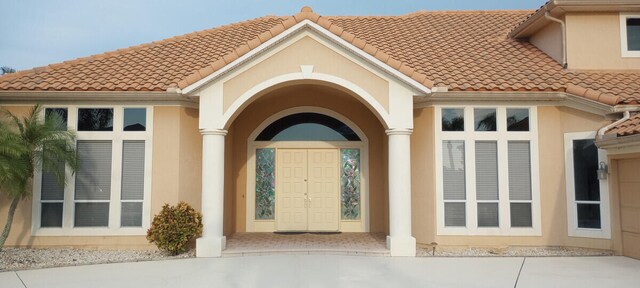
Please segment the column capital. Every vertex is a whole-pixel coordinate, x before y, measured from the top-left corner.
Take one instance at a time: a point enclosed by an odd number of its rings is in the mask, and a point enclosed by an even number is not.
[[[387,135],[391,136],[392,135],[411,135],[413,130],[414,129],[406,128],[392,128],[385,131]]]
[[[213,135],[226,136],[228,132],[227,130],[219,129],[200,129],[200,133],[203,135]]]

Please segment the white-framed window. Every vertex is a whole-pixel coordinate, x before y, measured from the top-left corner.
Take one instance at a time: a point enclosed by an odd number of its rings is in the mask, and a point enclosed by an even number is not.
[[[435,112],[436,134],[436,187],[438,235],[540,235],[540,208],[538,158],[537,113],[536,107],[490,105],[463,106],[458,105],[436,106]]]
[[[565,134],[564,138],[565,146],[565,165],[568,221],[568,235],[576,237],[603,238],[609,239],[611,235],[609,205],[609,192],[608,179],[599,179],[597,170],[608,166],[606,151],[595,147],[595,132],[575,132]]]
[[[153,108],[148,106],[95,105],[46,105],[43,113],[57,113],[66,121],[68,129],[74,129],[77,134],[76,149],[79,157],[78,170],[72,174],[69,168],[61,165],[60,169],[66,169],[67,184],[64,188],[56,182],[53,175],[39,171],[34,174],[32,225],[32,234],[38,236],[56,236],[83,235],[87,236],[110,235],[144,235],[150,224],[151,160],[153,121]]]
[[[636,13],[635,14],[627,13],[620,13],[620,25],[621,45],[621,49],[622,57],[640,57],[640,14]]]

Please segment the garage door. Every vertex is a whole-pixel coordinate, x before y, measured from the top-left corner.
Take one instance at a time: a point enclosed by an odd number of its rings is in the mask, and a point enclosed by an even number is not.
[[[621,218],[623,249],[623,255],[635,258],[640,260],[640,158],[632,159],[619,160],[618,164],[619,174],[619,183],[621,206]]]

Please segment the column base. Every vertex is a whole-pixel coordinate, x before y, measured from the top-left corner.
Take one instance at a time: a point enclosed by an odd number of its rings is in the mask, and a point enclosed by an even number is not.
[[[387,236],[386,241],[387,247],[390,251],[392,257],[416,257],[416,239],[410,236],[406,237],[402,237],[398,236],[395,237]]]
[[[207,257],[222,257],[222,251],[226,249],[226,237],[222,237],[201,237],[196,240],[196,257],[200,258]]]

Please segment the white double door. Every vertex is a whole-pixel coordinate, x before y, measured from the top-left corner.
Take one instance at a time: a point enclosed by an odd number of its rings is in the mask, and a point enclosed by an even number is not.
[[[277,149],[276,194],[276,230],[281,231],[339,231],[340,196],[339,149]]]

